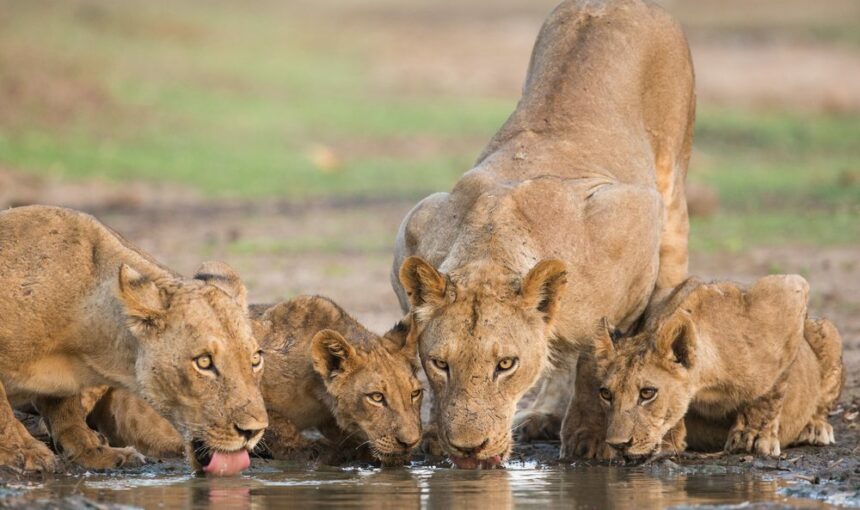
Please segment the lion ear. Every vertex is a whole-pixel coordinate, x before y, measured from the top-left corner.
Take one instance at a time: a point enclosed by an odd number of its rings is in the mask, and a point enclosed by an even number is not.
[[[592,339],[592,346],[595,359],[600,360],[607,360],[613,357],[615,353],[615,348],[612,333],[612,329],[606,317],[603,317],[600,321]]]
[[[354,347],[348,343],[340,333],[327,329],[319,332],[313,338],[311,344],[311,351],[314,369],[322,376],[324,380],[329,380],[344,372],[346,364],[353,360],[356,354]]]
[[[445,276],[420,257],[412,256],[406,259],[401,266],[399,273],[400,280],[409,298],[413,311],[426,306],[437,308],[443,306],[446,302],[448,287],[448,281]]]
[[[524,307],[528,309],[535,309],[542,314],[546,323],[551,324],[555,318],[567,281],[566,265],[562,261],[555,259],[547,259],[539,262],[532,268],[523,280],[521,293]]]
[[[696,358],[697,332],[690,316],[685,310],[679,310],[657,331],[656,348],[658,353],[663,357],[688,369],[695,365]]]
[[[228,264],[218,261],[206,261],[197,270],[194,276],[194,279],[200,280],[221,290],[234,299],[247,313],[247,291],[238,274]]]
[[[387,350],[393,354],[402,352],[408,356],[413,357],[417,354],[417,344],[416,335],[411,333],[411,314],[398,321],[388,332],[383,335],[382,340],[385,344]]]
[[[127,316],[129,328],[138,336],[145,336],[150,333],[162,330],[164,326],[164,316],[167,307],[165,293],[150,279],[126,264],[121,264],[118,273],[118,295]]]

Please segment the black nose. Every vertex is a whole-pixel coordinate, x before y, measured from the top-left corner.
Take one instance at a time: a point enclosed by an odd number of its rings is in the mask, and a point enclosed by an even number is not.
[[[611,440],[607,439],[607,444],[614,449],[620,452],[627,450],[632,444],[632,438],[628,440],[623,442],[619,440]]]
[[[234,427],[238,434],[240,434],[246,441],[250,441],[253,437],[263,429],[259,428],[253,429],[246,429],[234,424]]]
[[[463,446],[452,443],[451,444],[452,447],[461,452],[466,456],[470,456],[478,454],[481,451],[488,445],[490,439],[486,439],[478,445],[467,446]]]

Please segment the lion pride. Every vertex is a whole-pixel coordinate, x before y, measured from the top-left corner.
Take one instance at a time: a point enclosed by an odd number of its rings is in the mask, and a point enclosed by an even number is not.
[[[434,393],[433,424],[440,447],[461,467],[493,466],[505,460],[511,449],[511,427],[517,402],[548,368],[553,357],[570,367],[581,347],[587,345],[594,323],[604,316],[623,329],[638,320],[655,289],[674,287],[686,277],[688,222],[684,183],[691,148],[694,113],[693,71],[688,46],[680,26],[663,9],[640,0],[568,1],[561,3],[544,23],[536,42],[518,107],[450,192],[433,194],[416,205],[403,220],[396,241],[392,282],[403,309],[413,309],[420,356]],[[568,398],[540,399],[534,407],[552,410],[550,418],[558,424]],[[556,375],[564,382],[570,377],[562,371]]]

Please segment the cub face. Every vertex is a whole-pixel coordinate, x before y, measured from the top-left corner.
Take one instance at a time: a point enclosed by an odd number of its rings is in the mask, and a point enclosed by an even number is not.
[[[410,458],[411,453],[420,441],[422,432],[420,415],[423,389],[416,375],[418,370],[416,344],[408,335],[408,325],[403,322],[375,341],[358,343],[353,342],[334,330],[322,330],[313,337],[311,350],[314,369],[323,379],[327,392],[333,397],[335,418],[339,427],[348,435],[368,445],[374,456],[385,464],[402,464]]]
[[[269,422],[259,386],[263,368],[263,360],[248,319],[244,287],[236,274],[223,263],[206,263],[198,271],[193,280],[168,277],[154,282],[125,264],[120,268],[118,293],[131,332],[138,339],[139,347],[135,370],[140,395],[178,430],[188,445],[193,466],[199,470],[208,466],[213,457],[219,457],[230,470],[247,461],[247,452],[256,445]]]
[[[658,325],[656,330],[613,341],[606,320],[593,340],[593,346],[599,384],[599,397],[607,417],[606,443],[627,459],[642,459],[658,452],[667,433],[684,418],[693,396],[689,370],[695,365],[696,330],[688,316],[682,310]]]

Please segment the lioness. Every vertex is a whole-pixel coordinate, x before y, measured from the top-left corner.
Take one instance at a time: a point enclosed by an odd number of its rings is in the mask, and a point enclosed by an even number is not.
[[[694,112],[693,74],[688,47],[680,26],[658,6],[638,0],[568,1],[558,6],[546,21],[536,41],[522,97],[515,111],[485,149],[473,169],[466,173],[449,193],[438,193],[425,198],[403,219],[396,242],[391,281],[404,310],[413,309],[420,356],[434,393],[434,423],[440,446],[461,467],[496,465],[510,455],[512,419],[517,402],[549,364],[551,350],[569,366],[568,356],[587,344],[596,322],[603,315],[624,328],[639,318],[655,288],[675,287],[686,276],[688,226],[684,182],[691,147]],[[566,397],[553,402],[538,401],[537,407],[552,409],[557,424],[567,405]],[[570,396],[570,389],[546,393]]]
[[[386,464],[403,463],[419,441],[421,432],[420,411],[423,391],[416,374],[418,367],[415,339],[408,336],[409,326],[403,320],[381,337],[371,333],[332,301],[319,296],[302,296],[273,306],[255,305],[251,307],[255,333],[265,353],[267,367],[262,380],[262,390],[271,423],[262,440],[266,450],[276,458],[290,458],[305,449],[327,449],[322,445],[314,445],[302,435],[302,431],[315,428],[323,433],[339,458],[360,457],[365,445],[374,457]],[[160,420],[139,401],[126,392],[112,391],[96,404],[90,416],[90,423],[108,437],[112,444],[133,445],[148,455],[159,456],[174,454],[181,446],[180,439],[167,423]]]
[[[679,451],[688,446],[695,450],[726,450],[778,456],[782,447],[797,443],[825,445],[834,443],[833,429],[827,421],[827,412],[838,397],[842,384],[841,337],[830,321],[806,319],[808,283],[798,275],[763,277],[747,290],[732,282],[704,283],[691,279],[678,288],[654,315],[648,317],[642,332],[630,337],[613,340],[606,325],[594,339],[594,357],[597,368],[599,391],[608,420],[605,442],[617,453],[629,458],[647,457],[661,450]]]
[[[13,415],[12,406],[33,405],[44,418],[55,445],[69,460],[88,468],[110,468],[141,459],[133,449],[108,448],[86,424],[80,394],[86,388],[99,385],[123,387],[142,398],[180,431],[193,448],[204,468],[225,473],[238,472],[249,464],[248,450],[256,446],[268,422],[258,383],[264,362],[247,317],[244,286],[232,269],[221,263],[204,263],[193,279],[185,279],[162,266],[89,215],[61,208],[33,206],[7,210],[0,214],[0,383],[0,465],[26,471],[54,471],[57,460],[47,446],[33,438]]]

